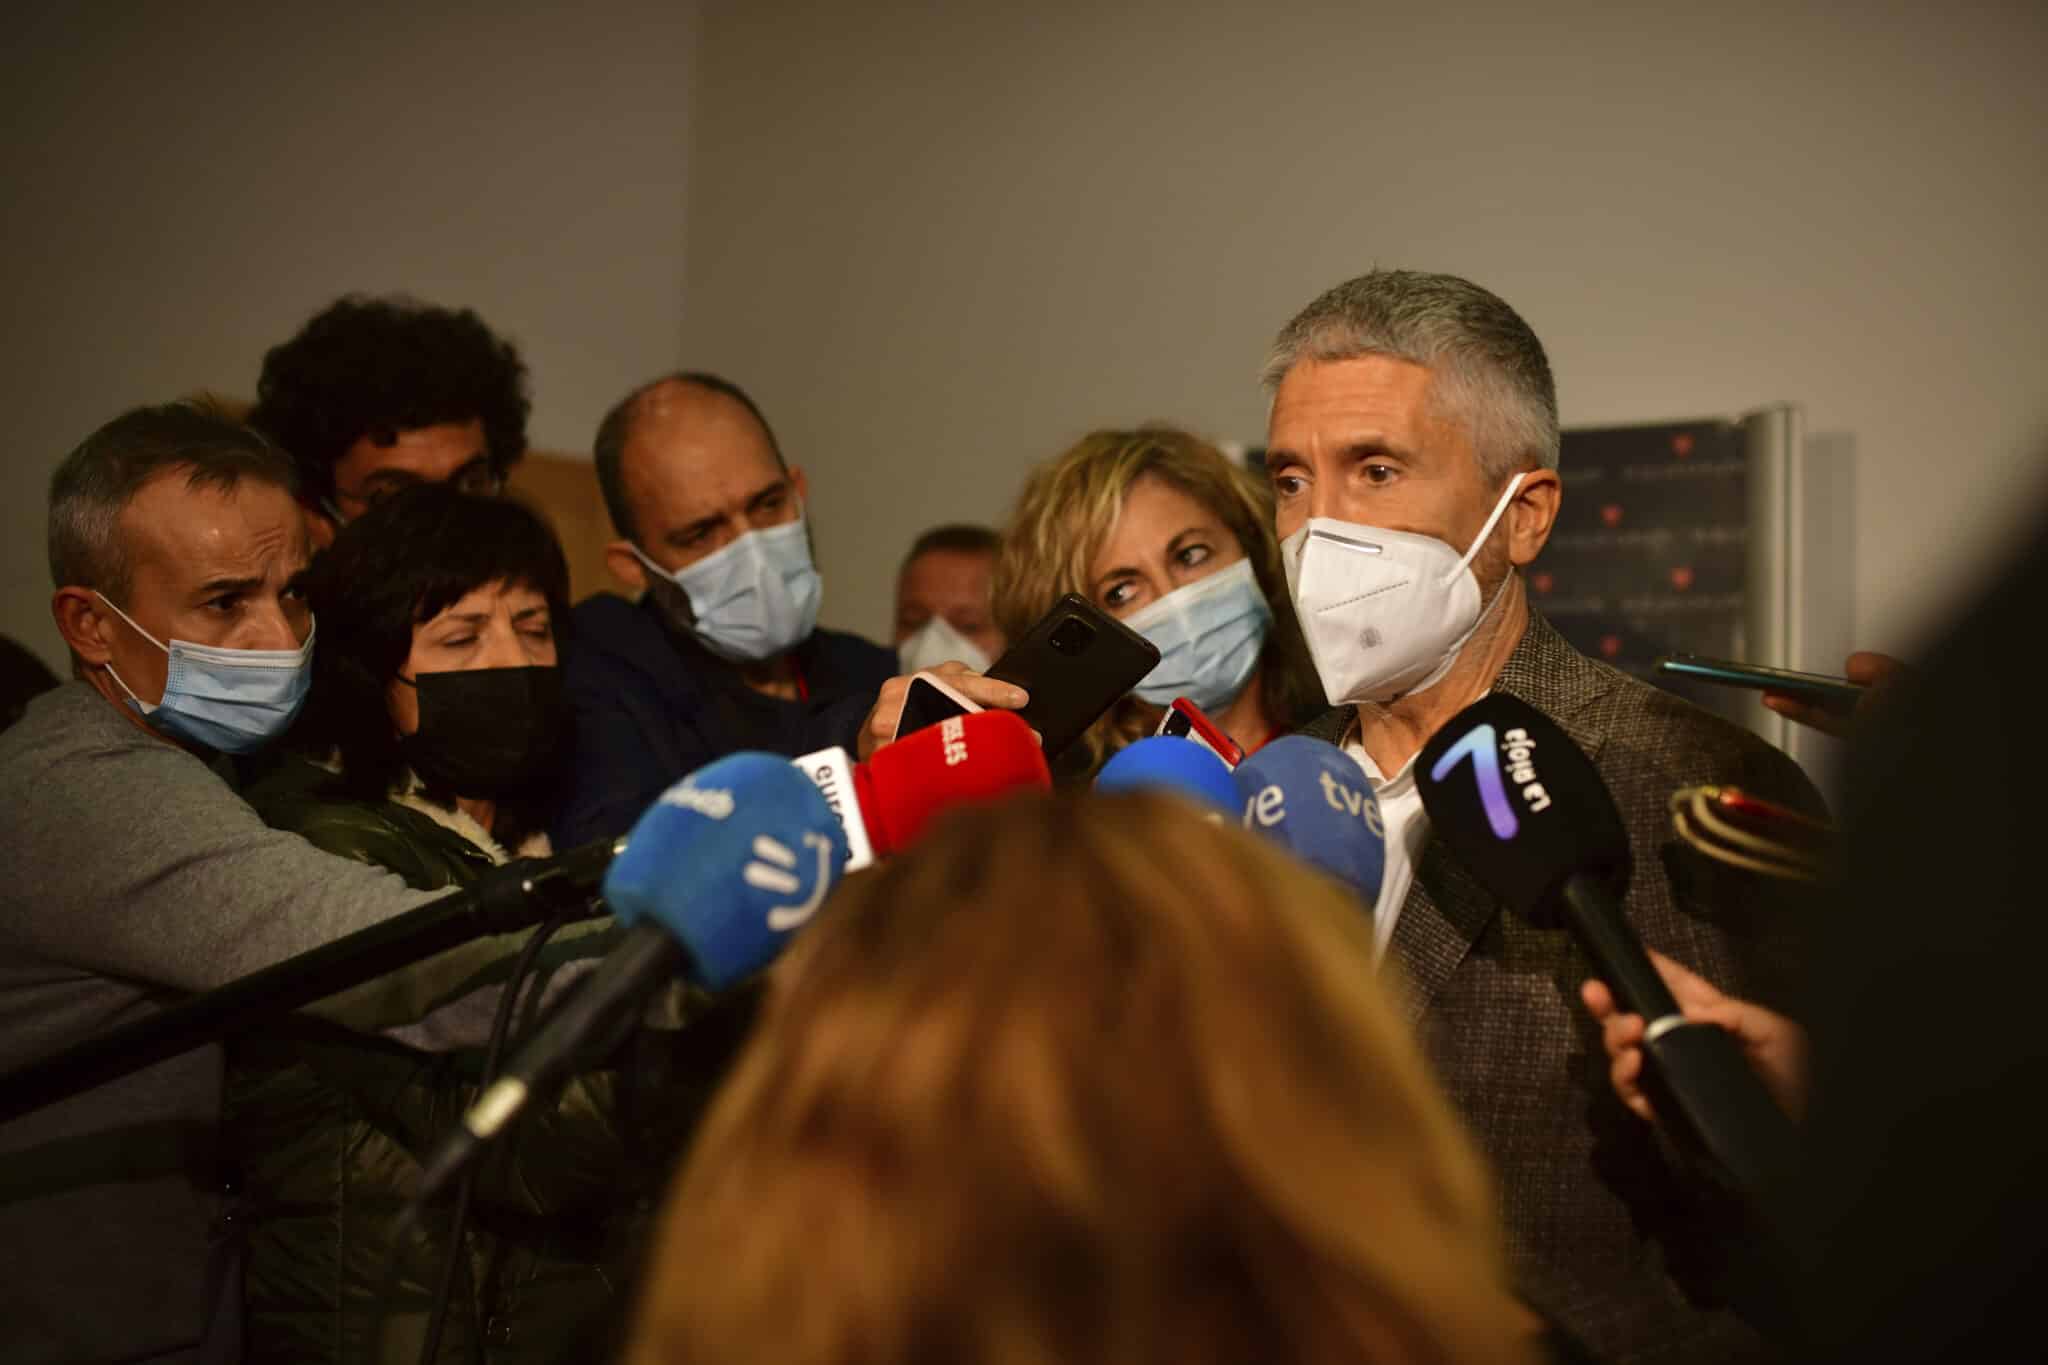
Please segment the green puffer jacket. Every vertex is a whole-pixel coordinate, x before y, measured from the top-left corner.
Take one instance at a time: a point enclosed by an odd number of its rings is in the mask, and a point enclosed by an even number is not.
[[[254,1362],[409,1365],[417,1359],[451,1231],[452,1202],[436,1204],[393,1268],[393,1228],[419,1177],[421,1155],[456,1122],[475,1094],[482,1051],[432,1053],[300,1016],[286,1027],[239,1039],[230,1048],[224,1131],[241,1183],[247,1358]],[[639,1247],[660,1181],[720,1068],[701,1066],[677,1084],[675,1034],[646,1030],[627,1048],[624,1068],[579,1076],[551,1109],[537,1106],[482,1164],[438,1359],[507,1365],[591,1358],[592,1338],[621,1317],[625,1269]],[[244,793],[269,825],[299,833],[324,850],[389,868],[420,889],[465,887],[505,857],[475,822],[410,795],[375,804],[351,799],[324,767],[289,758]],[[471,983],[494,969],[501,980],[525,935],[509,935],[434,960]],[[603,953],[616,939],[608,920],[564,929],[542,954],[537,979],[574,957]]]

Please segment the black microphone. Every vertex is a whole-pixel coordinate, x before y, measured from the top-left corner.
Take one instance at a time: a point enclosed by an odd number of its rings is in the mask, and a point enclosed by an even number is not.
[[[1713,1157],[1740,1190],[1755,1197],[1775,1188],[1790,1165],[1794,1136],[1791,1120],[1774,1101],[1730,1034],[1716,1025],[1688,1022],[1619,908],[1631,874],[1630,847],[1619,809],[1590,758],[1550,719],[1520,700],[1496,692],[1464,709],[1433,736],[1415,762],[1418,787],[1434,830],[1464,867],[1508,906],[1541,928],[1564,924],[1624,1008],[1646,1018],[1645,1052],[1680,1125]]]

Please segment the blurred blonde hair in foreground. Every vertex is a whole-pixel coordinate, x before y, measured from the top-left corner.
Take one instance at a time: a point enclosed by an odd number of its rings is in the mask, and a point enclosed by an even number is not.
[[[627,1359],[634,1365],[949,1362],[1512,1361],[1534,1350],[1529,1321],[1507,1295],[1488,1178],[1373,976],[1368,924],[1352,901],[1272,847],[1157,795],[1037,798],[956,813],[905,857],[847,881],[775,970],[759,1029],[714,1105],[665,1208]]]

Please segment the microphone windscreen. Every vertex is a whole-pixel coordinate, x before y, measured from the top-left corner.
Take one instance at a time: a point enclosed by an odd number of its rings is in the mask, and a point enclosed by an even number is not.
[[[1360,766],[1332,744],[1304,736],[1288,736],[1270,742],[1239,764],[1234,773],[1245,827],[1259,831],[1291,850],[1298,858],[1349,886],[1368,908],[1376,905],[1385,870],[1385,834],[1378,803]]]
[[[671,934],[690,956],[692,977],[711,989],[723,989],[772,962],[785,939],[812,916],[843,869],[849,852],[839,823],[817,786],[785,757],[744,751],[719,759],[669,788],[642,814],[604,879],[604,897],[618,920],[630,924],[649,919]]]
[[[1109,758],[1098,774],[1094,786],[1100,792],[1140,790],[1167,791],[1234,816],[1239,808],[1238,791],[1229,767],[1213,751],[1189,739],[1167,736],[1141,737]]]
[[[1495,692],[1464,709],[1436,731],[1415,761],[1416,782],[1434,833],[1443,840],[1456,860],[1493,894],[1540,926],[1556,923],[1557,897],[1567,879],[1579,873],[1599,882],[1617,899],[1625,892],[1630,874],[1630,848],[1618,807],[1590,758],[1551,719],[1521,700]]]
[[[875,855],[889,856],[914,842],[936,814],[955,806],[994,799],[1019,789],[1048,789],[1052,783],[1045,757],[1029,725],[1013,711],[990,710],[949,718],[876,749],[864,767],[861,798]]]

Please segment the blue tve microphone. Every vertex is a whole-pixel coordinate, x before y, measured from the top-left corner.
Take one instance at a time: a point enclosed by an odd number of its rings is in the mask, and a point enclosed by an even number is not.
[[[848,848],[841,824],[817,786],[785,757],[744,751],[716,760],[670,788],[643,813],[603,880],[605,901],[627,929],[622,941],[541,1026],[495,1082],[483,1092],[426,1166],[416,1199],[425,1200],[524,1108],[531,1095],[548,1093],[583,1064],[594,1041],[609,1038],[655,987],[679,972],[713,991],[728,987],[771,963],[788,937],[811,918],[847,864]]]
[[[1239,806],[1238,790],[1228,766],[1210,749],[1182,737],[1154,736],[1137,740],[1109,758],[1096,778],[1095,790],[1102,792],[1149,790],[1171,792],[1234,818]]]
[[[1347,885],[1369,910],[1376,904],[1385,868],[1384,828],[1375,796],[1358,764],[1332,744],[1302,736],[1287,736],[1265,745],[1235,769],[1243,825],[1272,837],[1306,863]]]

